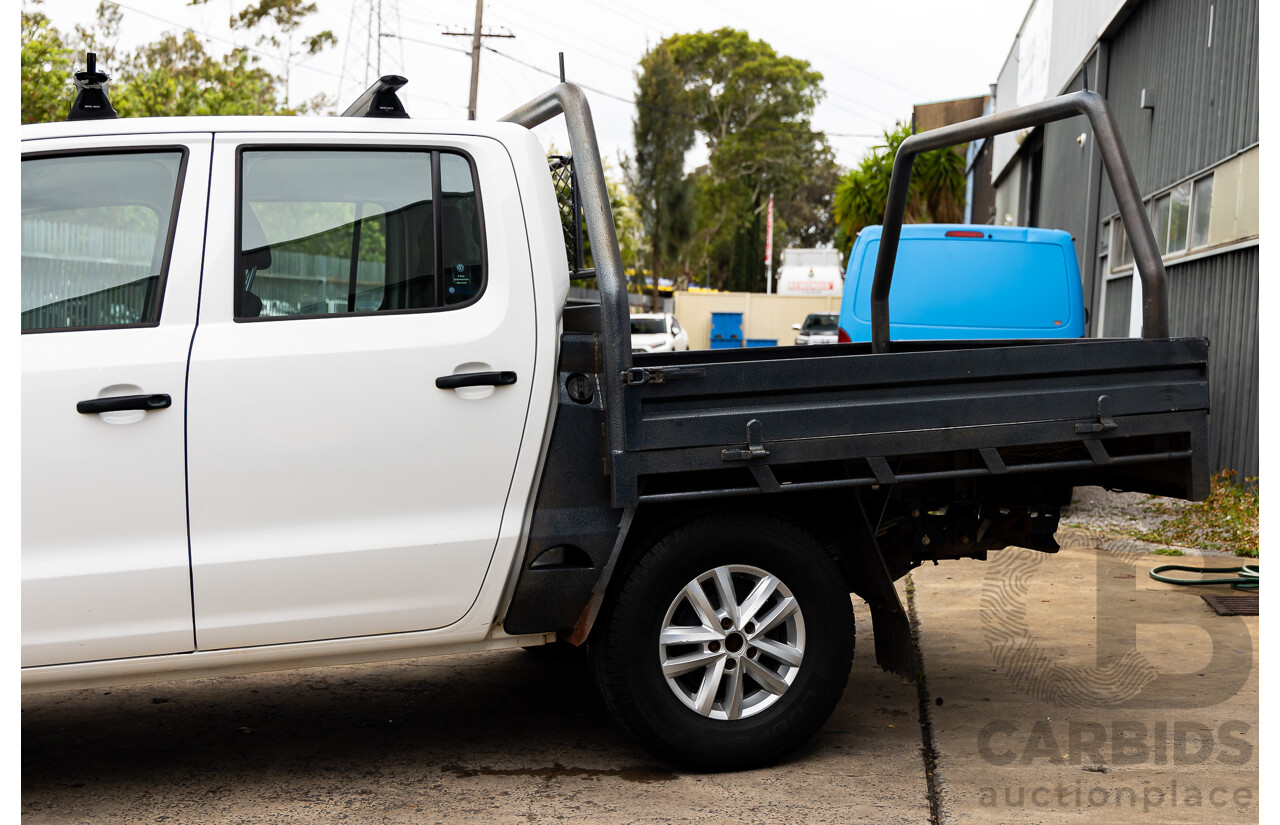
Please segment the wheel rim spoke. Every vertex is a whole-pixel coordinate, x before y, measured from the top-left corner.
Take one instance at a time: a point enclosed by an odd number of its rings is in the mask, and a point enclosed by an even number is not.
[[[667,645],[704,644],[715,641],[722,641],[725,635],[723,631],[718,628],[714,629],[702,626],[695,627],[687,626],[666,627],[661,633],[660,644]]]
[[[757,612],[764,605],[777,589],[780,582],[775,576],[766,576],[759,581],[743,602],[740,617],[743,625],[754,620]]]
[[[711,605],[699,582],[696,580],[686,585],[682,592],[682,596],[687,599],[690,604],[698,615],[699,619],[705,627],[714,628],[719,627],[719,619],[715,610]]]
[[[722,656],[705,674],[695,701],[695,708],[700,715],[709,716],[722,678],[725,672],[725,660]]]
[[[742,669],[738,668],[727,673],[727,679],[724,702],[724,712],[729,720],[735,720],[741,717],[743,700],[743,686]]]
[[[785,679],[757,662],[748,659],[743,661],[750,676],[766,690],[770,693],[779,696],[790,686]]]
[[[799,665],[803,658],[803,651],[794,645],[782,644],[768,638],[759,638],[750,643],[763,652],[785,664],[794,667]]]
[[[705,651],[701,651],[687,655],[664,660],[662,666],[664,676],[671,678],[682,675],[699,668],[704,668],[718,660],[724,659],[724,654]]]
[[[714,572],[714,579],[724,613],[735,626],[739,626],[739,607],[732,582],[729,569],[725,567],[718,567]]]
[[[793,597],[789,596],[779,601],[769,612],[766,616],[757,623],[756,636],[761,636],[769,632],[798,612],[798,605]]]

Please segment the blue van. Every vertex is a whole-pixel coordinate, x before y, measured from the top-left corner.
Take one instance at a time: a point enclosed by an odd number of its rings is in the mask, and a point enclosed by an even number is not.
[[[890,336],[893,340],[934,339],[1079,338],[1085,334],[1085,314],[1078,262],[1069,232],[1059,230],[1002,226],[937,224],[903,225],[889,296]],[[860,232],[850,253],[840,314],[840,341],[871,341],[870,299],[881,236],[881,226],[868,226]]]

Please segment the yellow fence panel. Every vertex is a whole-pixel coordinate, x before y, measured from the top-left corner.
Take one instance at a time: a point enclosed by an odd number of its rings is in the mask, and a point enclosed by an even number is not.
[[[741,312],[743,316],[743,338],[774,340],[780,345],[794,345],[796,332],[791,325],[803,322],[808,313],[821,312],[839,313],[840,297],[781,296],[769,294],[736,292],[715,293],[678,291],[674,294],[674,314],[682,326],[688,331],[690,349],[710,349],[711,312]]]

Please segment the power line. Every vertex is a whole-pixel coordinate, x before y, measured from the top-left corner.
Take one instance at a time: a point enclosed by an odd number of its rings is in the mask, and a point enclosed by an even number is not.
[[[470,57],[471,53],[469,50],[444,45],[421,39],[397,34],[387,33],[383,36],[392,37],[401,40],[452,52]]]
[[[579,86],[600,95],[632,105],[677,116],[698,122],[719,125],[725,122],[716,118],[662,107],[637,101],[582,83],[574,81]],[[754,125],[737,126],[740,129],[816,136],[822,134],[842,137],[875,138],[882,135],[854,133],[829,133],[811,129],[794,129]],[[488,46],[483,48],[507,59],[559,80],[559,75],[528,62],[517,58]]]
[[[583,54],[626,72],[629,76],[635,69],[634,65],[628,66],[617,62],[608,57],[584,47],[580,42],[588,38],[575,30],[571,29],[566,26],[561,26],[558,31],[549,31],[529,22],[528,19],[543,20],[515,9],[496,7],[492,11],[499,15],[517,13],[527,18],[520,26],[546,38],[558,45],[563,41],[569,47],[561,49],[568,54]]]

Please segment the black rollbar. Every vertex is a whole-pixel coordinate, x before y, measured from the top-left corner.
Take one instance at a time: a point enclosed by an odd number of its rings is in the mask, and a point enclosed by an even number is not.
[[[890,327],[888,296],[909,190],[911,170],[916,154],[1035,126],[1083,114],[1091,123],[1131,246],[1142,286],[1143,306],[1143,338],[1168,338],[1168,302],[1165,270],[1142,201],[1131,166],[1105,99],[1092,91],[1080,91],[1003,112],[958,123],[908,137],[899,147],[894,163],[871,295],[872,351],[879,354],[889,351]]]
[[[629,340],[629,306],[625,280],[602,163],[589,104],[581,88],[572,83],[561,82],[535,99],[505,115],[501,120],[516,123],[531,129],[562,113],[565,117],[583,220],[591,246],[596,278],[601,300],[600,320],[602,336],[606,344],[602,349],[602,391],[611,469],[614,456],[625,451],[624,439],[625,413],[622,395],[632,362]]]

